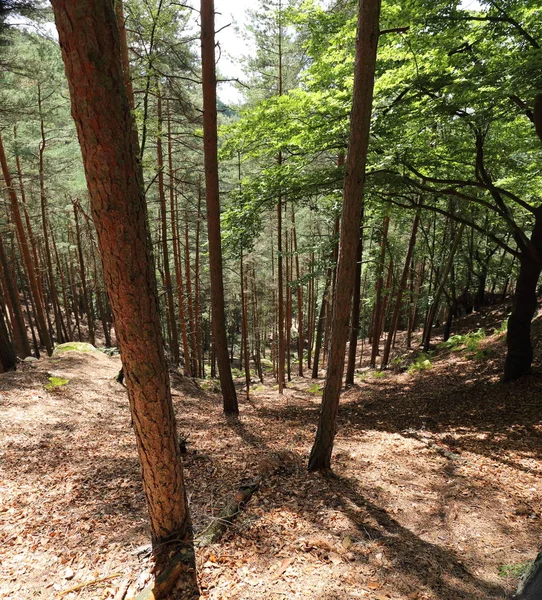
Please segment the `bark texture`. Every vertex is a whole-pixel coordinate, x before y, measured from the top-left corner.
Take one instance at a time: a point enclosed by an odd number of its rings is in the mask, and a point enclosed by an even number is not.
[[[218,366],[225,413],[235,415],[239,412],[237,398],[227,351],[227,338],[225,325],[224,292],[222,273],[222,256],[220,230],[220,214],[217,145],[216,75],[214,45],[214,0],[201,0],[201,36],[204,125],[204,146],[206,197],[208,228],[210,277],[211,283],[212,325],[213,338]]]
[[[359,0],[356,48],[356,60],[354,78],[353,104],[350,122],[349,147],[345,170],[342,216],[336,290],[332,320],[332,331],[327,372],[316,439],[309,458],[309,470],[313,471],[330,468],[343,373],[350,318],[362,204],[369,134],[379,29],[380,0]]]
[[[72,103],[72,114],[77,128],[102,260],[105,285],[110,298],[125,373],[148,509],[152,537],[159,573],[166,562],[169,541],[183,547],[187,561],[193,567],[192,536],[169,384],[160,326],[155,273],[147,233],[146,207],[131,114],[124,84],[121,64],[119,35],[112,2],[96,0],[75,3],[68,0],[52,0]],[[184,572],[197,591],[193,568]]]

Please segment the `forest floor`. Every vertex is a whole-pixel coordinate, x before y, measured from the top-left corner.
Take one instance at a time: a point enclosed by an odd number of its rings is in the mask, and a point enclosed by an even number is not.
[[[363,371],[342,398],[332,475],[308,474],[306,465],[316,426],[323,382],[295,377],[281,398],[273,384],[256,385],[249,401],[240,393],[240,419],[228,422],[223,418],[219,396],[182,377],[173,377],[174,398],[180,431],[188,435],[188,452],[184,460],[195,532],[203,531],[244,482],[259,481],[259,490],[220,542],[198,550],[197,561],[202,598],[212,600],[315,599],[484,600],[508,598],[517,584],[519,571],[541,548],[542,467],[541,372],[506,385],[499,381],[504,352],[503,335],[494,334],[467,348],[439,351],[409,370]],[[0,375],[0,599],[15,600],[34,598],[111,599],[129,584],[127,599],[149,579],[150,561],[141,546],[148,543],[146,512],[125,388],[113,381],[121,362],[102,353],[70,352],[21,366],[16,372]],[[47,390],[50,376],[69,381]],[[479,315],[466,322],[471,329],[478,328]]]

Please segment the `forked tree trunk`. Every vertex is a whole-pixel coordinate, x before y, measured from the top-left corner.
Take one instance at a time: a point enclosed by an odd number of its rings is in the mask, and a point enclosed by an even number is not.
[[[214,0],[201,0],[201,36],[204,125],[204,148],[207,216],[208,222],[209,262],[211,285],[212,329],[223,399],[223,408],[226,415],[235,415],[239,412],[237,398],[227,353],[224,301],[224,290],[222,274],[222,255],[220,229],[220,210],[217,147],[217,126],[214,15]]]
[[[180,575],[189,587],[197,591],[191,528],[181,460],[160,325],[156,279],[147,229],[147,220],[142,173],[138,160],[138,150],[132,134],[133,124],[122,76],[119,36],[112,3],[95,0],[75,3],[68,0],[53,0],[53,6],[72,102],[72,113],[77,129],[103,264],[104,278],[111,303],[124,369],[146,497],[157,571],[154,598],[166,597]],[[173,574],[160,583],[160,576],[169,572]],[[169,571],[173,560],[179,567]],[[74,27],[73,23],[84,23],[84,27]]]
[[[344,365],[355,273],[356,258],[362,209],[363,193],[369,136],[379,28],[380,0],[360,0],[359,4],[354,78],[353,105],[350,120],[350,133],[343,194],[343,205],[336,289],[332,324],[331,346],[317,434],[310,456],[308,468],[312,471],[330,468],[337,418]]]

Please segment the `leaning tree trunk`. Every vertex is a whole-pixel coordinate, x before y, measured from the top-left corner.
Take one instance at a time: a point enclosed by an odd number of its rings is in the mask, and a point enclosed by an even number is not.
[[[508,321],[507,342],[507,352],[503,377],[504,381],[514,380],[530,372],[533,358],[533,348],[531,340],[531,323],[537,308],[537,299],[536,294],[538,282],[542,268],[542,208],[538,208],[535,214],[535,225],[531,237],[531,247],[524,250],[520,258],[520,270],[516,285],[513,309]]]
[[[351,115],[349,145],[345,174],[339,256],[337,271],[337,283],[332,320],[332,333],[327,372],[316,439],[310,455],[308,468],[312,471],[330,468],[344,365],[355,273],[356,257],[361,214],[370,125],[379,29],[380,0],[360,0],[359,4],[354,79],[353,104]]]
[[[146,499],[156,563],[154,598],[166,597],[179,575],[192,589],[197,590],[191,528],[182,465],[160,325],[156,278],[149,241],[142,172],[138,159],[138,150],[133,134],[133,123],[123,82],[119,36],[112,2],[93,0],[75,3],[68,0],[52,0],[53,7],[70,91],[73,117],[76,124],[103,265],[104,280],[109,295],[124,368]]]
[[[202,81],[203,85],[205,173],[209,248],[209,262],[211,285],[212,327],[214,344],[218,366],[225,414],[237,415],[239,411],[236,393],[232,377],[230,364],[228,359],[224,304],[224,292],[222,272],[222,257],[220,227],[219,181],[218,176],[216,86],[214,26],[214,0],[201,0]]]

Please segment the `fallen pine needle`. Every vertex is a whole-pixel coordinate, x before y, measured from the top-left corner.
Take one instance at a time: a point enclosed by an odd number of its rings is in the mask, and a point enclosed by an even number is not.
[[[86,587],[106,581],[114,578],[121,577],[123,573],[116,573],[103,577],[87,582],[78,585],[63,591],[59,593],[59,598],[72,592],[80,590]]]

